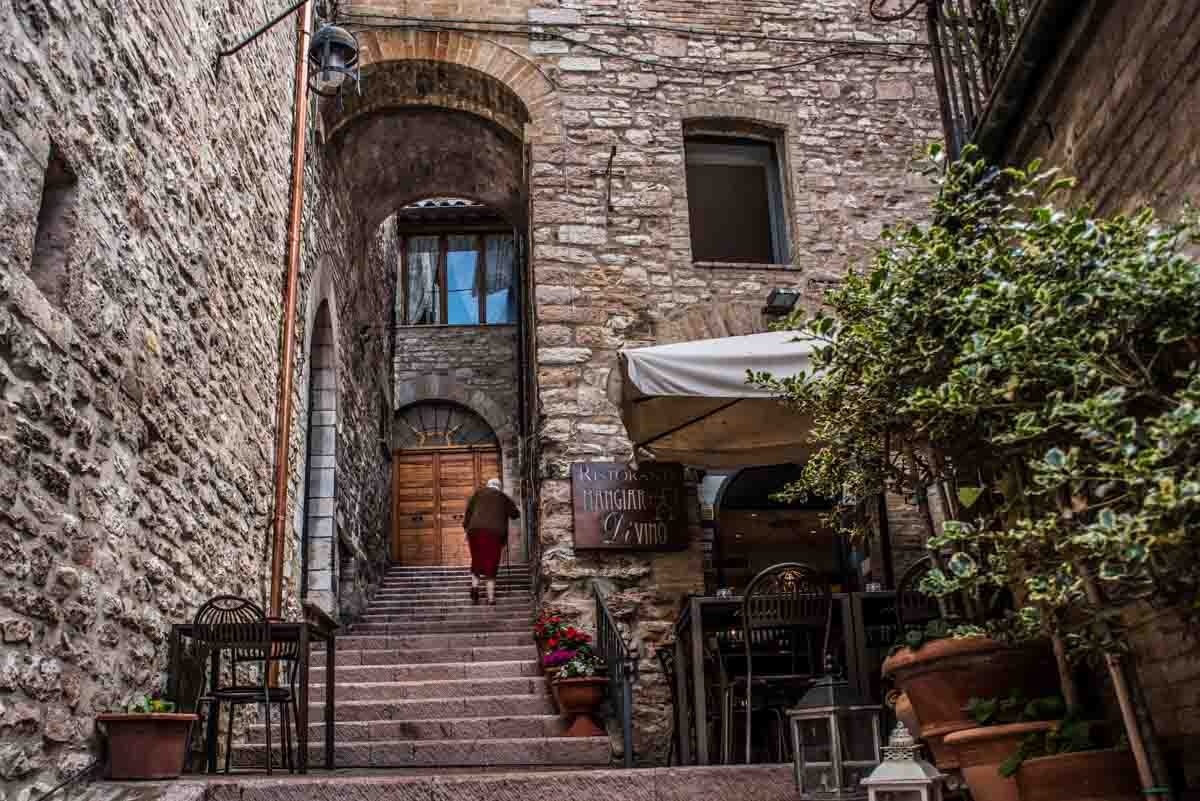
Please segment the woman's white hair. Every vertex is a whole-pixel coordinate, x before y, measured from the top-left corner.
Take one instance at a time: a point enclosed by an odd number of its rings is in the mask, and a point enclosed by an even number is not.
[[[487,485],[489,487],[498,490],[502,489],[502,484],[500,478],[492,478],[488,480]]]

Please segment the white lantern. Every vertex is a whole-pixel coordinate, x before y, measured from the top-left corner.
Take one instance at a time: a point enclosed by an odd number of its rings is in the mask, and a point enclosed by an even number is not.
[[[868,789],[869,801],[942,801],[942,783],[945,777],[931,764],[918,757],[920,747],[902,722],[898,722],[889,739],[888,745],[883,748],[884,756],[883,761],[861,784]]]

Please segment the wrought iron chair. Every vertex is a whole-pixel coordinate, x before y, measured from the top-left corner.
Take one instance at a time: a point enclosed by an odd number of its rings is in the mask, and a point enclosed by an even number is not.
[[[752,717],[756,707],[755,696],[757,690],[761,700],[759,711],[773,710],[782,725],[782,710],[790,701],[782,698],[775,701],[762,697],[764,693],[796,686],[801,679],[810,679],[820,671],[831,667],[829,648],[833,618],[831,586],[810,566],[800,563],[781,563],[765,569],[753,578],[744,592],[741,613],[746,663],[745,688],[745,740],[747,765],[751,762]],[[777,641],[788,641],[791,645],[791,673],[755,675],[754,667],[755,646]],[[806,653],[805,673],[801,673],[799,662],[800,639],[804,641]],[[820,636],[820,649],[817,650],[814,633]],[[731,720],[726,731],[732,735]]]
[[[208,694],[200,697],[200,703],[208,703],[211,709],[222,703],[230,704],[225,759],[225,772],[230,773],[234,712],[237,706],[263,703],[266,711],[265,736],[267,774],[271,774],[273,758],[271,727],[271,705],[278,705],[282,739],[283,764],[290,772],[295,768],[291,750],[290,721],[289,706],[295,711],[295,684],[299,655],[298,645],[290,643],[272,643],[271,632],[273,618],[268,618],[260,607],[248,599],[230,595],[214,596],[201,607],[194,618],[194,637],[210,648],[228,652],[230,656],[230,672],[232,684],[221,687],[219,676],[212,676]],[[239,668],[247,664],[258,665],[262,682],[253,684],[239,684]],[[271,664],[283,665],[288,674],[288,687],[270,686]]]

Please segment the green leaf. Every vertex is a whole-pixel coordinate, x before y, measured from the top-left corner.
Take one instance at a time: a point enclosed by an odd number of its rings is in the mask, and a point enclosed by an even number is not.
[[[972,508],[984,491],[983,487],[972,487],[964,486],[958,488],[956,494],[961,505],[965,508]]]

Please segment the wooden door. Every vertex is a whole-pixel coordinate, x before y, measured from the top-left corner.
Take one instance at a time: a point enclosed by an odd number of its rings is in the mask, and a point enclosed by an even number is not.
[[[393,461],[394,487],[392,561],[407,566],[469,566],[470,558],[462,526],[467,502],[476,489],[490,478],[500,476],[500,456],[498,450],[461,448],[433,451],[396,451]]]

